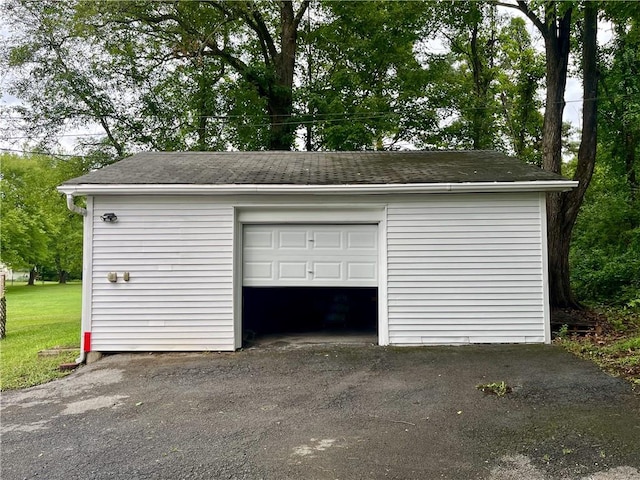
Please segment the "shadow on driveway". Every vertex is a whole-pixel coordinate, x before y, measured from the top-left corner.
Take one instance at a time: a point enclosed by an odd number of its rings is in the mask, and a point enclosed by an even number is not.
[[[488,346],[397,348],[327,345],[257,349],[230,353],[114,355],[81,369],[67,378],[31,389],[2,393],[2,479],[46,478],[50,480],[76,478],[101,479],[492,479],[568,479],[617,480],[640,479],[640,399],[625,382],[600,372],[595,366],[552,346]],[[514,389],[505,398],[481,393],[477,384],[504,381]]]

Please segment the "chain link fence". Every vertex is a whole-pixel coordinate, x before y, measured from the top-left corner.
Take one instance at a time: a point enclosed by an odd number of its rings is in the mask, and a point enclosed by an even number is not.
[[[6,308],[5,285],[5,274],[1,272],[0,277],[0,339],[5,338],[6,334]]]

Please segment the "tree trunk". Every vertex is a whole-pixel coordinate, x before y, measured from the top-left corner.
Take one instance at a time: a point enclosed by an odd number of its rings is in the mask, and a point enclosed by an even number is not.
[[[474,101],[474,108],[471,114],[472,122],[471,130],[472,142],[472,150],[479,150],[483,148],[481,143],[482,131],[482,126],[486,119],[485,117],[486,113],[482,108],[483,93],[481,86],[481,62],[478,51],[478,24],[476,21],[472,28],[470,42],[470,50],[472,74],[473,79],[475,96]]]
[[[560,219],[553,216],[557,213],[549,210],[547,211],[548,221],[548,230],[547,241],[549,256],[548,268],[550,281],[549,290],[550,304],[553,309],[562,308],[580,308],[580,307],[573,294],[570,283],[570,275],[569,256],[572,225],[569,227]],[[552,224],[553,228],[549,228]]]
[[[635,172],[636,156],[636,146],[637,142],[631,133],[626,132],[624,136],[624,149],[626,178],[630,191],[630,196],[631,202],[635,201],[639,187],[637,177]]]
[[[492,17],[491,32],[491,39],[484,44],[480,44],[482,40],[479,36],[481,26],[477,21],[473,25],[471,31],[469,55],[474,88],[473,109],[471,113],[471,138],[473,150],[492,149],[492,136],[493,124],[492,113],[489,109],[490,100],[489,87],[494,74],[491,74],[494,52],[493,46],[494,42],[494,26]],[[480,51],[484,47],[486,51]]]
[[[583,120],[582,137],[574,179],[580,182],[579,186],[570,192],[547,194],[547,215],[549,274],[549,288],[551,308],[573,308],[580,307],[572,292],[569,273],[569,249],[572,230],[594,169],[596,149],[596,127],[597,47],[596,42],[598,6],[596,2],[585,1],[584,6],[583,59],[584,75]],[[518,1],[518,8],[530,18],[542,34],[545,41],[547,89],[542,141],[543,169],[561,174],[562,154],[562,120],[569,54],[572,7],[567,5],[563,14],[559,16],[558,6],[561,2],[545,2],[545,19],[539,19],[524,1]]]
[[[556,4],[546,6],[546,31],[544,32],[546,56],[546,78],[547,88],[542,140],[543,169],[556,173],[561,173],[562,155],[562,116],[565,105],[564,97],[566,84],[570,45],[570,27],[572,12],[569,8],[562,17],[556,20]],[[552,308],[579,307],[571,290],[569,272],[569,256],[570,236],[573,225],[566,225],[564,210],[565,193],[549,192],[547,196],[547,211],[549,283],[550,304]]]
[[[597,101],[598,79],[597,56],[597,21],[598,9],[597,2],[584,2],[583,62],[583,108],[581,141],[578,153],[578,161],[573,180],[579,181],[579,185],[573,190],[567,193],[567,203],[565,211],[565,222],[572,227],[575,222],[585,194],[591,180],[595,166],[597,147]]]
[[[29,276],[27,285],[30,286],[34,286],[36,281],[37,273],[36,267],[35,266],[31,268],[29,272]]]
[[[208,151],[207,138],[207,124],[208,120],[207,97],[207,90],[209,87],[205,79],[205,75],[201,72],[198,79],[198,95],[197,108],[198,116],[197,125],[198,123],[197,132],[198,137],[197,144],[197,151]]]
[[[549,242],[550,260],[550,279],[552,278],[550,297],[552,308],[574,308],[580,307],[572,292],[569,278],[569,245],[573,228],[594,170],[597,144],[597,42],[597,4],[593,2],[585,2],[584,13],[583,54],[583,105],[582,132],[577,165],[573,179],[579,181],[579,185],[571,191],[553,195],[558,199],[554,205],[559,210],[548,213],[550,219],[553,214],[553,234],[561,233],[565,237],[552,246],[551,238]]]
[[[286,92],[284,88],[277,93],[270,93],[268,100],[268,112],[270,119],[270,126],[268,150],[291,150],[294,138],[295,126],[292,121],[292,96]],[[281,90],[277,85],[273,90]]]
[[[280,7],[281,22],[280,45],[280,51],[274,59],[276,80],[269,90],[267,101],[270,118],[270,127],[269,150],[290,150],[293,144],[294,134],[296,127],[292,122],[293,102],[293,85],[299,20],[297,19],[291,1],[283,1]]]
[[[58,270],[58,283],[61,284],[66,284],[67,282],[68,276],[68,272],[64,270]]]

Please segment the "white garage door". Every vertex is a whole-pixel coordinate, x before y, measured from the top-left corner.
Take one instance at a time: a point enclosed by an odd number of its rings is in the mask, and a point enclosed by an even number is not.
[[[377,286],[378,270],[378,250],[377,225],[245,225],[243,231],[243,286]]]

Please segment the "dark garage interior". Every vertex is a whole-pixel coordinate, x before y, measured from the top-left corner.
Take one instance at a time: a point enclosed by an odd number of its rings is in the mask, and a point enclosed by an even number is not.
[[[276,334],[315,334],[319,333],[340,336],[364,334],[376,335],[378,320],[377,287],[243,287],[243,342],[251,341],[259,337]]]

